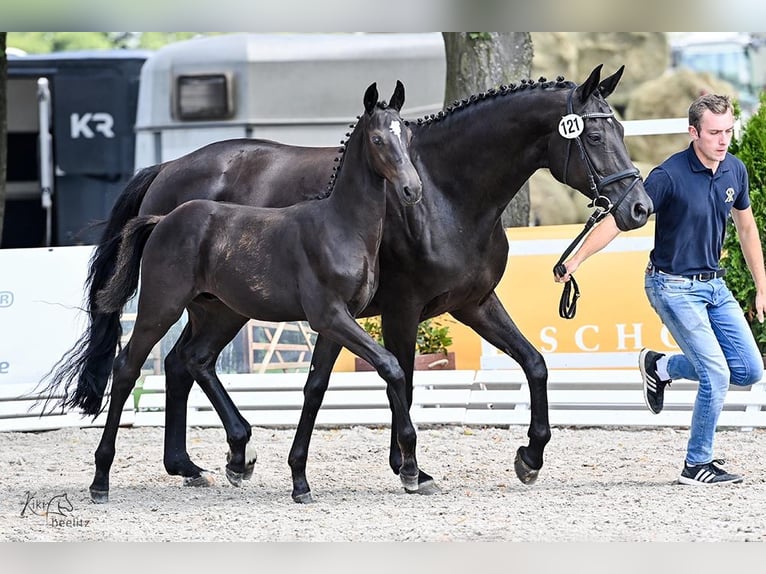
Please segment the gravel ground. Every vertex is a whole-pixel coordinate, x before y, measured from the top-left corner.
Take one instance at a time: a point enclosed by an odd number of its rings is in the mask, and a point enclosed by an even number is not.
[[[688,431],[683,429],[636,430],[554,428],[543,471],[535,485],[525,486],[516,479],[512,461],[517,447],[526,443],[526,428],[420,428],[418,464],[434,476],[444,492],[434,496],[406,495],[387,465],[388,428],[317,429],[309,457],[308,476],[316,502],[308,506],[292,503],[290,475],[286,460],[294,431],[253,428],[259,457],[253,478],[241,488],[230,487],[223,474],[226,446],[223,429],[189,429],[188,446],[193,460],[213,473],[216,483],[210,488],[183,487],[179,478],[166,475],[162,463],[163,428],[120,428],[108,505],[91,504],[87,490],[93,474],[93,455],[101,429],[69,429],[39,433],[0,433],[0,467],[6,470],[0,489],[0,539],[7,541],[517,541],[533,542],[608,541],[766,541],[766,458],[763,447],[766,431],[720,431],[716,443],[718,456],[728,460],[727,469],[747,475],[744,484],[722,487],[689,487],[675,484],[683,457]],[[72,509],[44,517],[42,506],[59,494],[66,494]]]

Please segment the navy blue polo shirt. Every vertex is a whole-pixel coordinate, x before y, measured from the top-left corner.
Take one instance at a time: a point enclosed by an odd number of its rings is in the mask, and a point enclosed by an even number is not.
[[[728,153],[719,165],[715,174],[701,163],[690,144],[688,148],[673,155],[651,171],[645,182],[645,189],[653,202],[656,215],[654,247],[650,254],[650,260],[655,267],[667,273],[679,275],[689,275],[717,270],[726,228],[726,222],[732,208],[742,210],[750,206],[747,170],[741,160]]]

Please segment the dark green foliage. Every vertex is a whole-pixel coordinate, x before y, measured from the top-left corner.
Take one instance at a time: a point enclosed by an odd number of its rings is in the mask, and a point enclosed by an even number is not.
[[[752,210],[760,236],[762,246],[766,246],[766,92],[760,95],[760,106],[757,112],[748,120],[739,136],[732,143],[730,151],[745,163],[750,179],[750,195]],[[754,313],[755,285],[744,258],[732,221],[730,219],[723,247],[724,252],[720,264],[727,269],[726,282],[743,309],[750,324],[751,329],[762,353],[766,355],[766,322],[760,324]]]
[[[449,335],[449,327],[442,324],[435,319],[427,319],[420,323],[418,328],[416,342],[416,354],[443,353],[447,353],[447,348],[453,343],[452,339]],[[382,332],[380,321],[380,316],[362,319],[359,323],[378,343],[383,344]]]

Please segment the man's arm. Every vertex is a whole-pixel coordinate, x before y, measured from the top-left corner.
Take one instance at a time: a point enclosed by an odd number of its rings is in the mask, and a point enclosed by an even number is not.
[[[737,232],[743,255],[754,281],[756,287],[755,308],[758,320],[762,323],[766,312],[766,272],[764,268],[764,261],[762,248],[756,223],[752,211],[752,207],[742,210],[732,209],[731,213]]]
[[[556,282],[565,282],[569,280],[571,275],[587,258],[601,250],[607,245],[620,233],[613,216],[609,214],[596,226],[592,229],[583,242],[571,258],[564,262],[567,272],[563,277],[555,276]]]

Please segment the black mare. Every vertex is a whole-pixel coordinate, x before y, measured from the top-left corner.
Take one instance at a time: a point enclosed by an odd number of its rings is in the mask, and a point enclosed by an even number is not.
[[[380,285],[365,315],[381,314],[386,344],[407,374],[407,402],[411,404],[415,336],[419,321],[448,312],[519,363],[529,382],[531,402],[529,445],[518,448],[515,469],[522,482],[533,483],[543,464],[543,450],[550,438],[547,397],[547,369],[542,357],[509,316],[493,291],[506,268],[508,244],[499,216],[521,186],[537,169],[548,168],[556,178],[592,198],[609,199],[608,207],[621,231],[645,225],[652,206],[625,147],[622,129],[606,100],[618,84],[624,68],[602,80],[599,65],[580,86],[564,80],[523,81],[518,85],[502,86],[455,103],[437,115],[412,122],[411,157],[422,179],[424,200],[412,209],[389,202],[380,253]],[[275,206],[291,204],[316,195],[326,183],[333,166],[334,148],[303,148],[256,140],[229,140],[209,145],[172,162],[147,168],[136,175],[116,203],[89,269],[90,327],[54,374],[51,386],[77,381],[77,389],[87,388],[108,372],[120,332],[119,313],[100,313],[93,296],[114,272],[116,246],[126,221],[137,213],[161,214],[190,199],[202,197],[245,204]],[[230,436],[250,436],[249,426],[212,375],[218,353],[247,320],[218,301],[198,297],[188,308],[190,320],[165,362],[167,397],[165,463],[167,471],[195,482],[203,471],[192,462],[185,449],[186,399],[195,378],[217,409]],[[305,465],[312,425],[340,347],[320,335],[305,390],[306,402],[289,460],[293,474],[293,498],[310,500]],[[579,116],[583,132],[574,139],[564,138],[558,127],[569,112]],[[67,403],[93,413],[100,407],[101,394],[94,403],[76,390]],[[396,474],[402,463],[393,420],[389,464]],[[420,470],[418,493],[436,490],[430,476]],[[243,473],[248,470],[230,465],[226,468]]]
[[[405,487],[417,488],[418,470],[415,454],[416,433],[411,421],[405,391],[405,374],[392,354],[377,344],[354,319],[367,306],[376,290],[378,279],[378,256],[389,189],[392,202],[407,210],[421,199],[422,184],[409,156],[410,132],[398,113],[404,101],[404,88],[399,81],[389,104],[379,103],[375,83],[364,92],[364,112],[351,133],[329,197],[281,208],[253,207],[200,199],[184,203],[166,215],[150,215],[134,217],[125,227],[114,274],[97,295],[96,305],[105,312],[119,312],[134,291],[134,278],[140,267],[141,284],[136,321],[130,340],[114,361],[112,393],[105,429],[95,455],[96,471],[90,490],[94,502],[108,501],[109,472],[115,453],[115,442],[121,411],[153,346],[161,339],[195,297],[214,297],[243,316],[270,321],[306,320],[323,338],[345,347],[374,365],[385,382],[397,427],[397,441],[403,455],[400,476]],[[243,468],[248,461],[238,447],[247,436],[234,437],[229,464],[231,468]],[[191,365],[194,376],[204,380],[207,365]]]

